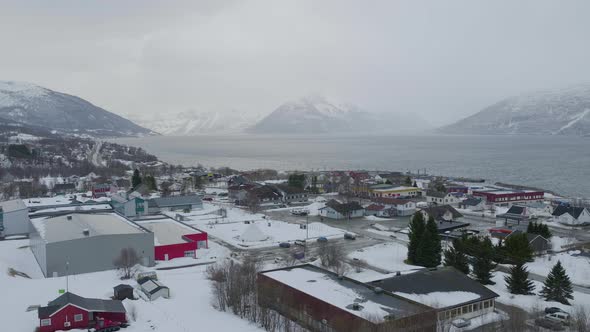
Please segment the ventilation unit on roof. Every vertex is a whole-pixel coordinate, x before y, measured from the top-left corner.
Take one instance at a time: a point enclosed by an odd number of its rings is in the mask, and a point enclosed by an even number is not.
[[[379,287],[376,287],[372,290],[374,290],[374,293],[379,294],[383,293],[383,289]]]
[[[87,237],[88,237],[90,232],[89,233],[89,229],[84,229],[83,231],[83,235]]]
[[[69,214],[66,218],[68,219],[66,220],[72,220],[72,216],[70,215]]]

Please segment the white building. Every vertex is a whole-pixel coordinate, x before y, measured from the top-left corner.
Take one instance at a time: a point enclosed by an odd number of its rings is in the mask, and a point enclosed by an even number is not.
[[[552,215],[553,221],[568,225],[581,225],[590,223],[590,212],[587,208],[581,207],[569,207],[559,205],[561,206],[556,207]]]
[[[426,198],[427,202],[431,204],[442,205],[449,205],[458,206],[462,201],[462,195],[458,193],[448,193],[436,191],[428,190],[426,194]]]
[[[0,237],[15,235],[29,235],[31,228],[31,226],[28,214],[28,208],[21,199],[0,202]]]
[[[335,200],[331,200],[326,203],[326,206],[320,209],[319,210],[321,217],[325,217],[331,219],[349,219],[363,217],[365,212],[364,208],[357,202],[341,203]]]

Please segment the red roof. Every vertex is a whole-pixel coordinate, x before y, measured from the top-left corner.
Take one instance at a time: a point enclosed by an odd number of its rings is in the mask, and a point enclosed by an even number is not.
[[[375,211],[380,211],[384,209],[385,207],[382,205],[372,204],[365,208],[366,210]]]

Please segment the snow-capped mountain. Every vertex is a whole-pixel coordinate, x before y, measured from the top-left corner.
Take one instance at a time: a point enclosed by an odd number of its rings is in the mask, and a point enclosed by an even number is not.
[[[340,133],[352,134],[365,133],[398,133],[402,130],[406,132],[419,127],[425,123],[421,118],[397,113],[373,113],[367,112],[358,107],[353,105],[336,103],[319,96],[303,97],[295,101],[284,103],[255,125],[248,129],[248,132],[263,134],[317,134]]]
[[[54,130],[58,132],[94,136],[134,136],[152,134],[150,130],[141,127],[126,119],[94,105],[78,97],[55,91],[30,83],[10,81],[0,81],[0,119],[28,126],[36,126]]]
[[[441,128],[440,132],[456,134],[532,134],[590,136],[590,83],[557,90],[537,92],[508,98],[490,106],[475,114],[446,127]]]
[[[187,111],[174,114],[169,113],[152,115],[129,115],[134,121],[143,126],[164,135],[175,136],[186,136],[202,134],[237,133],[241,133],[244,129],[249,127],[256,123],[262,116],[255,114],[247,114],[235,110],[224,112],[209,112]]]

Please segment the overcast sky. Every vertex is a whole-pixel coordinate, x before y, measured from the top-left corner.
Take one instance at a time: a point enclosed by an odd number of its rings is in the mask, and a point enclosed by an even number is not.
[[[77,95],[118,114],[177,112],[192,109],[202,111],[234,109],[254,113],[268,113],[283,102],[314,92],[356,104],[368,110],[422,114],[436,124],[452,122],[504,97],[532,90],[560,87],[590,81],[590,1],[491,0],[487,1],[345,1],[298,0],[238,1],[66,0],[12,1],[0,0],[0,79],[28,81],[56,90]]]

